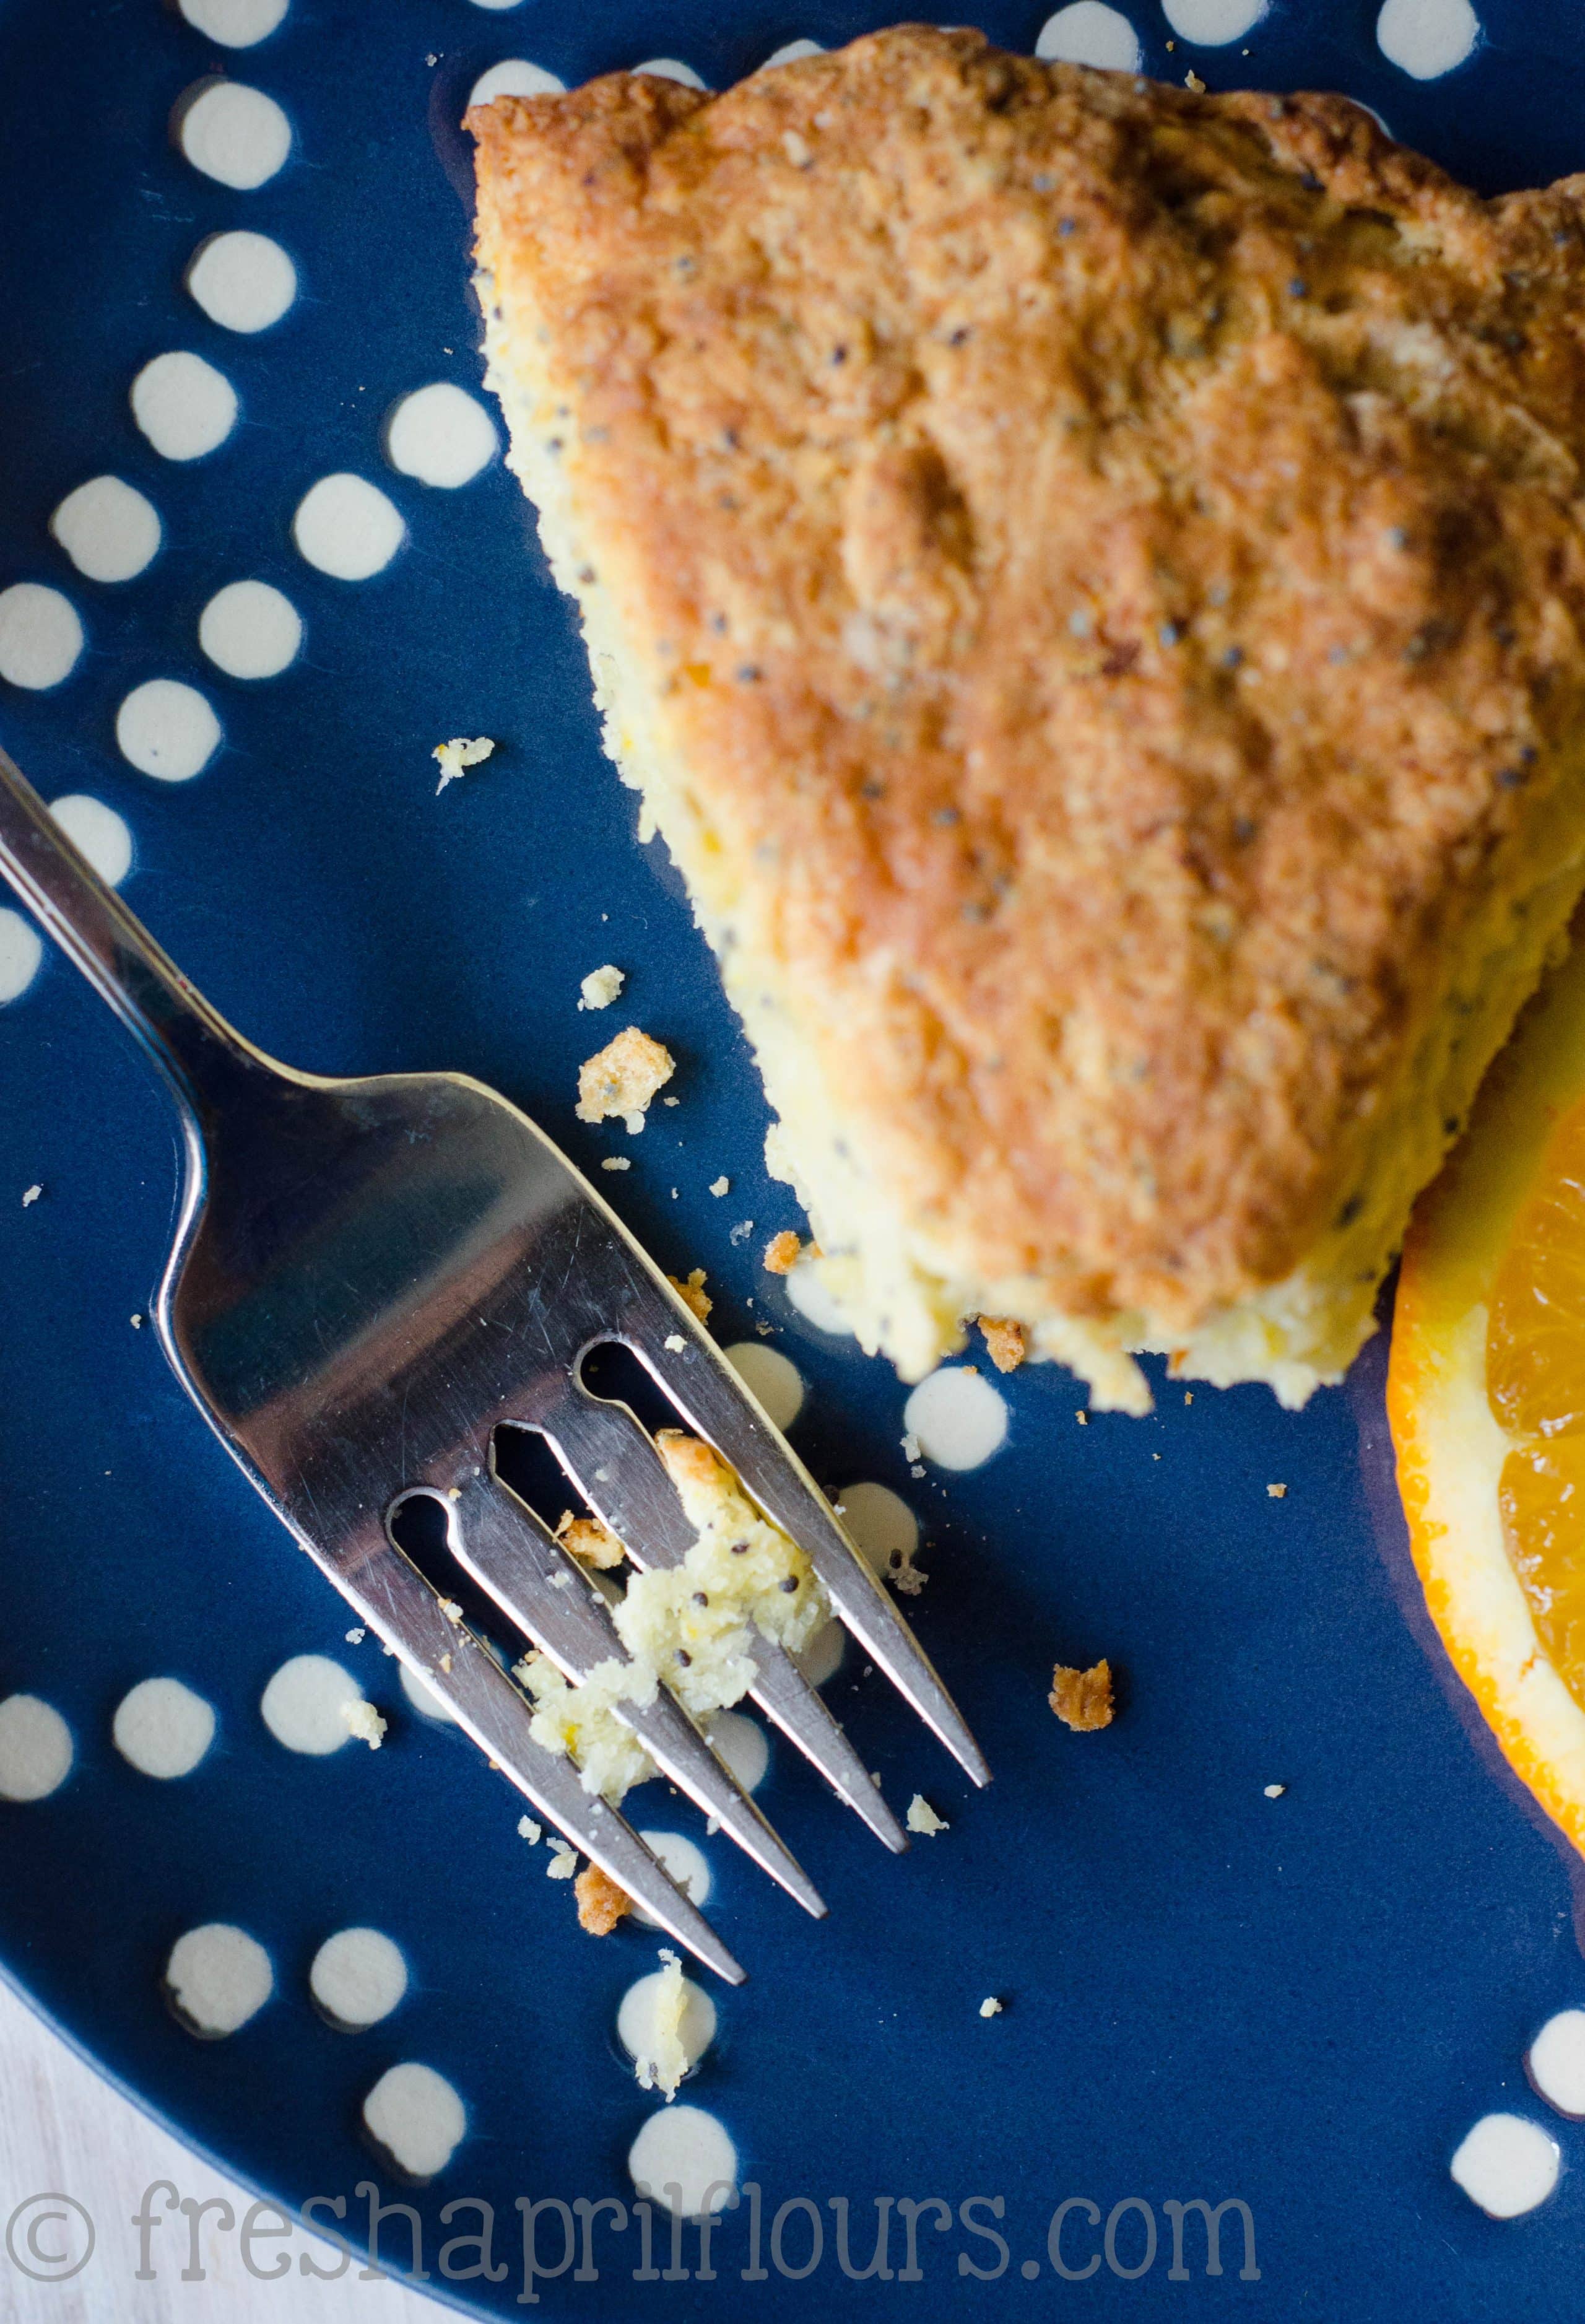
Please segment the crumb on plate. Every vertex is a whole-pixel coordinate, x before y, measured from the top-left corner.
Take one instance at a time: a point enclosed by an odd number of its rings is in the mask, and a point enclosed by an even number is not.
[[[632,1899],[597,1866],[591,1864],[576,1876],[574,1883],[580,1926],[587,1932],[599,1937],[610,1933],[632,1908]]]
[[[685,1280],[670,1275],[666,1278],[701,1323],[707,1323],[714,1303],[704,1287],[706,1280],[705,1269],[696,1267]]]
[[[450,782],[460,778],[465,770],[488,759],[493,752],[496,746],[493,739],[480,735],[472,739],[458,737],[437,746],[431,753],[442,771],[437,788],[437,796]]]
[[[519,1835],[530,1845],[537,1845],[543,1835],[543,1829],[540,1823],[525,1814],[519,1818],[516,1829]]]
[[[1286,1498],[1288,1489],[1286,1484],[1282,1482],[1268,1483],[1266,1489],[1268,1497],[1279,1499]]]
[[[625,973],[609,963],[586,974],[581,981],[579,1010],[600,1010],[609,1006],[620,996],[625,982]]]
[[[984,1998],[980,2005],[979,2014],[981,2018],[988,2019],[1003,2013],[1004,2005],[1000,1998],[993,1996]]]
[[[1025,1361],[1027,1348],[1023,1326],[1015,1320],[981,1314],[977,1320],[991,1360],[998,1372],[1008,1373],[1018,1369]]]
[[[792,1230],[785,1230],[774,1235],[766,1247],[761,1259],[764,1270],[779,1276],[787,1276],[797,1262],[803,1248],[800,1237]]]
[[[1276,1783],[1264,1785],[1264,1797],[1274,1800],[1285,1795],[1287,1789],[1286,1784]]]
[[[710,1184],[707,1191],[716,1198],[723,1197],[730,1190],[731,1180],[725,1175],[722,1175]]]
[[[372,1750],[380,1749],[387,1729],[387,1722],[373,1704],[365,1700],[358,1699],[342,1704],[341,1715],[350,1733],[355,1738],[364,1740]]]
[[[648,1105],[677,1069],[671,1053],[636,1026],[629,1026],[583,1064],[579,1071],[577,1119],[592,1124],[614,1116],[622,1118],[630,1132],[641,1126]]]
[[[552,1843],[552,1852],[546,1868],[547,1877],[561,1880],[571,1878],[576,1875],[577,1861],[576,1853],[565,1840],[557,1839]]]
[[[1094,1731],[1110,1725],[1114,1713],[1111,1676],[1109,1662],[1103,1658],[1086,1671],[1058,1665],[1054,1669],[1052,1689],[1048,1700],[1055,1715],[1074,1731]]]
[[[41,1184],[35,1183],[24,1190],[22,1199],[22,1207],[28,1207],[37,1202],[41,1196],[43,1189]]]
[[[921,1794],[915,1793],[906,1812],[905,1821],[908,1831],[917,1834],[932,1835],[938,1834],[951,1829],[947,1821],[940,1817]]]

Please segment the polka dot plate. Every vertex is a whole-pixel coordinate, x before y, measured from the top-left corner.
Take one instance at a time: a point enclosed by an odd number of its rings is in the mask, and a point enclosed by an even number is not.
[[[811,1924],[657,1785],[632,1804],[698,1878],[752,1982],[687,2002],[691,2073],[673,2107],[637,2082],[624,2037],[653,2006],[654,1932],[581,1933],[559,1851],[521,1830],[518,1797],[403,1687],[243,1483],[172,1381],[143,1319],[172,1214],[173,1121],[113,1020],[15,912],[0,910],[0,1962],[106,2073],[289,2211],[364,2246],[377,2203],[382,2257],[475,2311],[667,2319],[847,2314],[1001,2315],[1029,2296],[1090,2312],[1553,2319],[1573,2300],[1585,2205],[1585,2070],[1570,1868],[1473,1733],[1417,1615],[1390,1487],[1377,1345],[1342,1390],[1285,1416],[1263,1392],[1164,1391],[1149,1421],[1084,1416],[1064,1373],[1031,1368],[906,1416],[896,1379],[790,1303],[758,1254],[796,1215],[762,1168],[763,1102],[672,873],[600,755],[584,659],[482,398],[459,116],[475,85],[539,88],[646,60],[721,87],[797,40],[833,44],[884,19],[841,0],[789,7],[317,0],[1,0],[0,737],[186,969],[264,1047],[320,1071],[460,1067],[511,1093],[591,1170],[620,1147],[574,1120],[584,976],[616,964],[633,1014],[678,1056],[676,1094],[604,1187],[668,1269],[706,1268],[723,1339],[774,1353],[798,1445],[880,1555],[926,1577],[908,1604],[998,1771],[978,1796],[853,1655],[825,1683],[892,1800],[929,1810],[909,1857],[891,1860],[750,1721],[733,1738],[767,1809],[834,1904]],[[1341,87],[1468,180],[1492,190],[1585,166],[1585,24],[1559,0],[1076,0],[1055,14],[995,0],[977,18],[1004,44],[1218,85]],[[1046,1707],[1053,1666],[1106,1655],[1119,1676],[1115,1725],[1071,1734]],[[436,745],[478,735],[496,749],[437,791]],[[715,2180],[713,2234],[674,2220],[668,2182],[693,2207]]]

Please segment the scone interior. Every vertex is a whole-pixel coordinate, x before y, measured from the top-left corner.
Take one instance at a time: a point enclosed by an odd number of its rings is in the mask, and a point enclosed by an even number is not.
[[[1585,180],[1489,203],[1461,189],[1341,98],[1198,94],[991,51],[977,34],[900,27],[708,96],[641,75],[476,110],[479,275],[490,372],[556,579],[579,604],[608,751],[679,864],[779,1116],[771,1157],[806,1206],[827,1281],[862,1341],[917,1378],[957,1345],[975,1312],[1017,1318],[1108,1407],[1148,1406],[1134,1351],[1167,1351],[1185,1376],[1266,1382],[1295,1406],[1352,1359],[1409,1212],[1567,925],[1585,873],[1585,574],[1580,519]]]

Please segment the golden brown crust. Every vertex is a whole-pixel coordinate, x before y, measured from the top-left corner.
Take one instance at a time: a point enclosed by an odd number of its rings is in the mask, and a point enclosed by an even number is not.
[[[701,1268],[691,1270],[686,1280],[668,1275],[667,1279],[700,1323],[707,1323],[714,1305],[713,1299],[704,1287],[706,1280],[706,1271]]]
[[[1372,1118],[1448,997],[1448,962],[1493,885],[1511,879],[1585,719],[1585,589],[1577,449],[1585,438],[1585,181],[1484,203],[1334,97],[1209,96],[995,52],[975,33],[900,28],[707,96],[640,75],[478,111],[481,252],[503,306],[548,327],[584,533],[667,711],[703,816],[801,984],[828,1080],[843,1090],[906,1214],[981,1282],[1023,1277],[1074,1314],[1147,1309],[1184,1327],[1288,1273],[1352,1196]]]
[[[600,1937],[611,1933],[632,1908],[632,1898],[596,1866],[590,1864],[575,1877],[574,1886],[580,1925],[587,1932]]]
[[[1018,1369],[1024,1361],[1027,1352],[1024,1326],[1016,1320],[981,1314],[977,1321],[993,1365],[1000,1373],[1009,1373]]]
[[[1114,1715],[1111,1675],[1108,1660],[1103,1659],[1087,1670],[1058,1665],[1054,1668],[1052,1690],[1048,1697],[1050,1708],[1059,1720],[1074,1731],[1095,1731],[1110,1726]]]

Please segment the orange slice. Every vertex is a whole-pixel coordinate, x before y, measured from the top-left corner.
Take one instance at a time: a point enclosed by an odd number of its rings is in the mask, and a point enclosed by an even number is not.
[[[1529,1010],[1482,1091],[1467,1136],[1415,1214],[1400,1275],[1388,1377],[1388,1409],[1413,1554],[1439,1634],[1512,1766],[1576,1846],[1585,1852],[1585,949],[1573,953]]]

